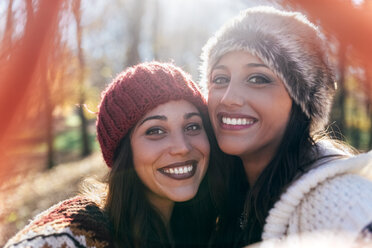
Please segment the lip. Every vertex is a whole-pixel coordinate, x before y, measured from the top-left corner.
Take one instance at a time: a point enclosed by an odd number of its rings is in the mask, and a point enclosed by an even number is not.
[[[194,176],[196,171],[198,161],[194,160],[188,160],[186,161],[173,163],[164,167],[158,169],[159,172],[166,176],[176,180],[184,180],[190,178]],[[181,170],[182,168],[182,173],[180,172]],[[183,171],[187,170],[186,171],[186,172]]]
[[[239,130],[246,129],[252,127],[257,121],[258,123],[258,119],[252,116],[238,113],[233,113],[219,112],[218,114],[217,112],[217,117],[219,124],[222,129],[229,130]],[[224,117],[228,118],[241,119],[245,119],[249,122],[245,124],[228,124],[223,122],[222,119]]]

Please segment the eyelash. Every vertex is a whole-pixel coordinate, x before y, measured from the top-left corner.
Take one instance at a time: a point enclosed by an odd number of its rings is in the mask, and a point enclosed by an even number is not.
[[[196,132],[201,130],[202,128],[203,127],[199,124],[197,123],[193,123],[185,127],[185,130],[191,132]]]
[[[257,85],[269,84],[269,83],[273,82],[273,80],[267,76],[262,74],[253,74],[255,75],[250,75],[246,81],[248,82],[246,83],[251,83]],[[222,85],[227,84],[230,82],[230,78],[226,76],[221,76],[217,75],[212,81],[213,84],[218,85]],[[253,79],[258,79],[262,81],[260,82],[255,82],[251,80]],[[224,82],[220,82],[221,80],[225,80]]]
[[[219,85],[230,82],[230,78],[225,76],[216,76],[212,81],[213,84]],[[217,81],[219,81],[220,80],[226,80],[226,81],[222,83]]]
[[[160,135],[166,132],[160,128],[156,127],[152,127],[154,128],[151,128],[146,131],[146,135]]]
[[[268,84],[272,82],[272,81],[274,81],[265,75],[259,74],[255,74],[257,75],[253,75],[249,77],[247,81],[250,83],[258,85],[263,84]],[[254,82],[250,81],[253,79],[260,79],[264,81],[265,82]]]
[[[158,135],[162,135],[162,134],[166,133],[162,128],[156,127],[154,127],[149,129],[144,133],[148,136]],[[202,125],[198,123],[191,123],[184,128],[186,132],[196,132],[200,130],[202,130]]]

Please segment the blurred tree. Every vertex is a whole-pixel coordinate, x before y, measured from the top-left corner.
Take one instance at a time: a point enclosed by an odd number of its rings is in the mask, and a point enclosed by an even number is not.
[[[5,171],[15,165],[8,164],[7,153],[9,150],[9,138],[15,136],[20,129],[19,128],[25,123],[15,122],[14,119],[27,114],[27,112],[34,107],[29,104],[26,108],[24,104],[30,90],[35,86],[35,77],[40,74],[38,65],[44,54],[48,54],[54,47],[49,45],[53,42],[54,34],[57,30],[56,28],[62,1],[58,0],[52,2],[48,0],[39,0],[37,10],[34,14],[28,7],[28,15],[25,14],[26,24],[22,33],[18,33],[15,39],[15,26],[12,21],[9,21],[8,30],[4,32],[1,46],[0,69],[0,114],[1,118],[0,125],[0,147],[1,153],[0,166],[1,172],[5,172],[5,176],[10,177]],[[30,6],[30,0],[26,0],[26,6]],[[9,0],[8,6],[12,6],[13,1]],[[8,14],[11,13],[11,7],[8,7]],[[8,20],[14,20],[10,16]],[[11,44],[7,44],[10,40]]]
[[[38,112],[44,116],[44,120],[43,124],[45,132],[45,139],[47,147],[46,158],[47,168],[49,169],[53,167],[56,163],[54,142],[56,134],[55,129],[56,123],[54,113],[57,107],[62,105],[72,97],[73,99],[73,95],[72,83],[68,84],[64,82],[72,81],[76,74],[70,75],[67,74],[69,67],[74,60],[70,50],[67,46],[66,42],[62,42],[61,34],[59,32],[54,35],[53,49],[50,53],[43,55],[46,57],[40,61],[40,73],[37,84],[40,86],[33,89],[34,96],[30,96],[31,99],[40,95],[41,102],[39,99],[40,109]]]
[[[88,125],[84,110],[85,101],[86,101],[84,82],[85,78],[85,62],[82,47],[82,38],[81,15],[81,0],[75,0],[73,3],[73,10],[74,16],[76,23],[76,31],[77,45],[78,55],[77,55],[79,63],[79,76],[78,80],[79,90],[79,103],[78,114],[80,119],[81,125],[81,133],[82,149],[81,153],[82,157],[88,156],[92,151],[89,140],[88,133]]]
[[[153,11],[152,30],[152,37],[153,39],[152,44],[153,56],[154,60],[158,60],[159,58],[159,27],[160,17],[159,0],[153,0]]]
[[[49,11],[50,4],[44,0],[22,0],[23,4],[20,9],[15,10],[8,6],[16,4],[14,0],[9,0],[7,10],[8,28],[2,34],[0,48],[0,104],[0,113],[2,117],[0,124],[0,176],[7,171],[6,167],[25,172],[41,167],[42,161],[46,161],[46,168],[50,168],[58,162],[60,151],[55,152],[55,136],[63,133],[66,129],[64,121],[65,110],[78,103],[83,106],[85,102],[86,88],[84,84],[86,68],[82,48],[82,35],[80,1],[70,0],[58,0]],[[82,154],[88,155],[91,151],[86,120],[82,106],[78,110],[83,117],[82,138]],[[71,38],[66,39],[66,34],[70,35],[72,30],[76,30],[76,53],[71,45]],[[14,27],[23,26],[21,32]],[[32,161],[36,154],[38,161]],[[76,24],[76,29],[72,29],[72,24]]]
[[[345,116],[345,100],[346,96],[345,83],[346,61],[346,49],[345,44],[341,43],[340,42],[338,52],[338,71],[339,77],[337,81],[337,93],[335,97],[333,108],[331,114],[331,119],[335,121],[335,127],[333,127],[334,132],[331,134],[336,138],[340,140],[344,140],[344,136],[342,136],[346,133],[345,124],[346,119]]]
[[[368,68],[368,64],[365,64],[364,71],[365,69],[365,84],[364,84],[367,97],[366,105],[367,109],[367,113],[369,117],[369,124],[370,122],[369,129],[369,139],[368,148],[372,148],[372,84],[368,82],[372,82],[372,69],[370,69]]]
[[[284,6],[288,6],[306,13],[313,22],[320,24],[329,41],[332,37],[336,38],[341,47],[338,52],[339,68],[339,83],[341,87],[337,99],[335,109],[345,111],[345,100],[348,96],[347,91],[342,88],[342,81],[344,85],[349,83],[345,81],[345,73],[355,73],[347,70],[352,63],[354,68],[364,69],[365,75],[370,75],[372,68],[372,62],[370,58],[372,55],[372,14],[372,1],[365,0],[358,3],[351,0],[326,0],[328,1],[318,0],[309,1],[303,0],[282,0],[281,2]],[[354,90],[358,90],[367,97],[367,101],[362,101],[359,99],[355,99],[360,109],[367,109],[370,117],[372,112],[370,111],[372,82],[370,76],[367,76],[364,83],[359,80],[360,85],[364,84],[364,91],[360,88]],[[348,133],[348,128],[356,128],[342,125],[342,113],[335,119],[344,135]],[[355,135],[355,130],[350,129],[349,133],[355,136],[364,137],[360,134],[364,131],[359,128],[357,131],[359,135]],[[372,128],[370,123],[369,142],[369,149],[372,149]],[[351,145],[358,145],[362,142],[358,142]],[[358,94],[353,94],[353,97]]]
[[[139,46],[141,39],[140,34],[141,36],[141,25],[145,10],[145,6],[146,0],[136,0],[138,1],[134,1],[135,5],[135,6],[130,12],[128,18],[128,28],[129,33],[128,35],[129,39],[128,43],[129,43],[126,54],[126,60],[125,65],[127,66],[131,66],[136,64],[140,62],[141,61],[139,53]]]
[[[53,167],[55,163],[54,156],[54,148],[53,144],[54,140],[53,123],[53,111],[55,106],[51,98],[51,91],[49,83],[53,81],[48,81],[48,69],[47,71],[48,66],[47,62],[49,62],[47,57],[46,59],[41,61],[40,65],[42,68],[42,72],[40,79],[41,81],[42,97],[44,104],[44,111],[41,113],[44,113],[45,119],[46,142],[47,144],[47,168],[49,169]]]

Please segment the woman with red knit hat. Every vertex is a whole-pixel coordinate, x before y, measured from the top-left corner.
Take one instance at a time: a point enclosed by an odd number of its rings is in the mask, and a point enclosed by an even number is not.
[[[136,65],[127,69],[118,75],[103,93],[99,109],[97,123],[97,137],[107,166],[111,168],[104,188],[96,194],[97,201],[85,196],[79,196],[57,204],[38,216],[25,228],[9,241],[6,247],[143,247],[205,246],[215,222],[215,211],[211,211],[211,198],[207,190],[208,180],[218,180],[216,172],[218,161],[209,161],[209,155],[212,149],[215,155],[210,160],[219,160],[217,147],[213,137],[208,118],[206,103],[199,90],[187,74],[177,67],[171,64],[153,62]],[[207,172],[208,164],[213,162],[213,167]],[[206,174],[214,174],[203,179]]]

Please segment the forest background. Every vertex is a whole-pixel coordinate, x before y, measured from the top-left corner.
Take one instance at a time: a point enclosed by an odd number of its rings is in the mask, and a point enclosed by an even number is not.
[[[145,61],[157,60],[174,63],[188,72],[198,81],[201,49],[209,37],[226,21],[247,7],[262,5],[269,5],[283,9],[300,11],[321,28],[331,52],[330,59],[336,67],[338,90],[333,107],[328,131],[335,137],[347,142],[363,152],[372,149],[372,58],[372,0],[271,0],[75,0],[0,0],[0,246],[36,214],[59,201],[76,194],[83,179],[89,177],[101,178],[107,173],[95,136],[95,125],[97,106],[100,99],[100,93],[115,76],[126,67]]]

